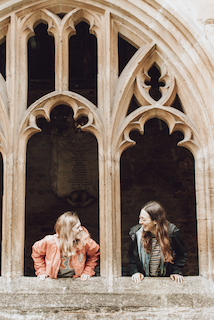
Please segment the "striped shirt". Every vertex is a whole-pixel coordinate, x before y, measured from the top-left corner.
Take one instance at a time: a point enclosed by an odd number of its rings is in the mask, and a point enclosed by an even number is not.
[[[149,270],[150,270],[149,272],[150,276],[158,276],[160,263],[161,259],[161,255],[160,246],[157,240],[157,238],[152,238],[152,247],[150,255]]]

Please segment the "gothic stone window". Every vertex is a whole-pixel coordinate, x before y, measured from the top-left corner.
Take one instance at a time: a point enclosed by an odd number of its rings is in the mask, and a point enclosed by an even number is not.
[[[156,44],[153,33],[143,28],[139,28],[135,19],[127,21],[107,10],[93,7],[71,7],[67,5],[52,5],[46,7],[39,5],[16,13],[16,19],[11,18],[6,36],[6,50],[14,45],[14,28],[19,41],[12,54],[10,49],[5,72],[1,69],[4,78],[12,74],[10,99],[16,108],[11,108],[17,135],[13,135],[14,156],[18,164],[15,168],[18,187],[12,189],[12,183],[8,181],[17,202],[7,219],[13,218],[13,223],[21,231],[17,236],[12,229],[13,251],[18,258],[13,264],[12,271],[7,268],[7,260],[3,265],[3,274],[33,275],[33,267],[29,257],[32,243],[39,237],[52,232],[55,219],[65,210],[74,210],[78,212],[82,221],[101,246],[100,268],[96,273],[109,279],[128,274],[128,262],[127,251],[129,239],[128,232],[130,227],[138,222],[139,209],[147,200],[156,199],[162,201],[168,212],[168,219],[178,225],[183,233],[191,261],[184,270],[186,275],[198,275],[195,187],[195,161],[200,145],[197,128],[189,116],[188,94],[181,90],[181,83],[179,74],[162,48]],[[4,59],[4,47],[0,47],[0,59]],[[3,247],[6,242],[6,236],[3,236]],[[24,244],[24,233],[27,239]],[[8,260],[13,258],[8,254]]]

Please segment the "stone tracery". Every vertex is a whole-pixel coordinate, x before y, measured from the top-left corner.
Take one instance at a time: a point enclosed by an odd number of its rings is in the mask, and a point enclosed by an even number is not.
[[[125,149],[134,144],[129,137],[130,130],[137,129],[143,133],[144,123],[153,117],[157,117],[167,122],[171,132],[178,129],[184,133],[184,139],[179,143],[190,150],[196,158],[200,155],[203,159],[202,143],[199,139],[200,133],[195,121],[189,114],[189,101],[194,102],[197,98],[188,99],[188,95],[182,92],[185,99],[181,99],[185,106],[185,114],[171,107],[177,93],[180,97],[180,90],[181,77],[188,76],[188,71],[183,75],[184,65],[180,64],[176,75],[176,68],[172,68],[173,62],[167,61],[163,54],[164,42],[161,49],[156,43],[157,39],[154,35],[157,30],[153,30],[149,36],[149,32],[145,30],[145,41],[140,39],[142,31],[134,20],[122,23],[124,18],[116,19],[116,15],[102,9],[97,10],[77,8],[73,9],[61,19],[53,13],[58,11],[57,6],[51,11],[47,8],[41,8],[39,4],[32,14],[29,10],[27,14],[22,20],[17,16],[18,35],[21,42],[17,45],[15,53],[19,58],[19,62],[15,64],[11,53],[7,68],[10,70],[10,65],[13,61],[13,68],[17,68],[19,80],[23,87],[19,91],[12,86],[18,107],[16,129],[19,134],[19,150],[13,153],[19,164],[18,176],[22,182],[21,187],[18,191],[19,209],[14,209],[14,221],[23,220],[24,212],[24,198],[25,150],[28,138],[40,129],[36,126],[36,117],[43,116],[49,120],[51,110],[59,103],[65,103],[73,108],[75,119],[82,115],[88,116],[88,123],[81,128],[92,133],[97,137],[99,145],[100,167],[100,193],[102,197],[100,206],[101,226],[102,231],[105,230],[101,245],[103,249],[103,257],[108,257],[107,262],[102,260],[102,275],[110,278],[120,275],[120,271],[111,265],[111,259],[115,260],[114,264],[120,264],[120,240],[117,234],[121,220],[113,215],[120,213],[118,188],[119,182],[119,166],[118,162],[121,154]],[[84,99],[73,93],[68,93],[68,68],[68,38],[75,33],[75,25],[80,21],[87,21],[90,25],[90,32],[96,34],[98,41],[98,110],[95,110],[95,106]],[[56,45],[56,67],[55,92],[49,94],[37,101],[26,111],[27,81],[26,45],[29,38],[33,35],[36,24],[42,21],[46,22],[50,33],[54,36]],[[117,57],[114,51],[115,37],[111,38],[113,33],[112,24],[116,24],[119,30],[128,37],[133,37],[132,41],[142,45],[124,69],[119,78],[115,69]],[[159,88],[163,96],[155,102],[149,93],[149,87],[144,82],[149,80],[148,71],[155,62],[159,66],[161,73],[161,81],[165,81],[165,86]],[[126,117],[129,103],[134,93],[141,106]],[[13,267],[13,271],[3,268],[5,274],[22,274],[23,263],[19,261]],[[109,226],[112,226],[110,245],[105,249],[106,235]],[[3,117],[5,122],[4,135],[9,131],[9,123],[6,119],[6,111]],[[109,193],[104,186],[111,176],[111,181],[108,185]],[[9,48],[13,41],[11,33],[9,33]],[[117,251],[113,251],[113,241],[117,246]],[[22,246],[23,240],[18,239],[19,246]],[[164,55],[169,54],[168,47]],[[111,208],[109,215],[106,208]],[[15,18],[11,23],[15,25]],[[202,118],[206,118],[205,111]],[[194,89],[198,96],[201,95]],[[65,11],[69,11],[67,5]],[[103,50],[110,47],[111,50]],[[174,56],[174,62],[178,61]],[[8,134],[6,140],[10,140]],[[191,83],[193,88],[195,83]],[[8,88],[4,88],[5,93]],[[3,104],[1,100],[1,110]],[[198,166],[202,168],[202,163]],[[5,244],[5,235],[3,240]]]

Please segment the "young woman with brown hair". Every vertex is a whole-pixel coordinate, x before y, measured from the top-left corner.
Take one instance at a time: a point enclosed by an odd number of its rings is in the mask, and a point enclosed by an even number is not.
[[[182,269],[186,261],[187,256],[183,242],[178,228],[173,224],[168,222],[163,207],[156,201],[149,202],[141,209],[139,217],[139,224],[130,229],[131,242],[129,250],[130,264],[130,268],[132,279],[135,283],[140,283],[144,278],[144,276],[170,276],[170,278],[178,283],[182,283],[183,281]]]
[[[57,220],[55,226],[56,234],[47,236],[33,245],[32,252],[32,256],[37,277],[43,281],[46,277],[56,278],[59,277],[80,277],[83,282],[91,276],[95,274],[94,269],[97,264],[97,261],[99,257],[99,245],[91,238],[87,229],[82,226],[78,217],[75,213],[68,211],[60,216]]]

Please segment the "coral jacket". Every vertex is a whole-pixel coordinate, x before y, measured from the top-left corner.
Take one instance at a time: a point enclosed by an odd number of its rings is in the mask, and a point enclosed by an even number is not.
[[[32,258],[34,262],[34,266],[36,275],[45,274],[49,277],[53,278],[57,278],[58,273],[60,268],[61,260],[61,254],[59,244],[59,238],[57,234],[52,235],[48,235],[41,240],[36,242],[35,243],[32,248]],[[82,236],[85,242],[84,247],[83,245],[79,246],[76,252],[76,256],[72,256],[72,261],[75,272],[74,278],[81,276],[82,273],[87,274],[91,276],[95,274],[94,269],[97,264],[100,252],[99,251],[99,246],[90,236],[86,228],[82,227],[83,231]]]

